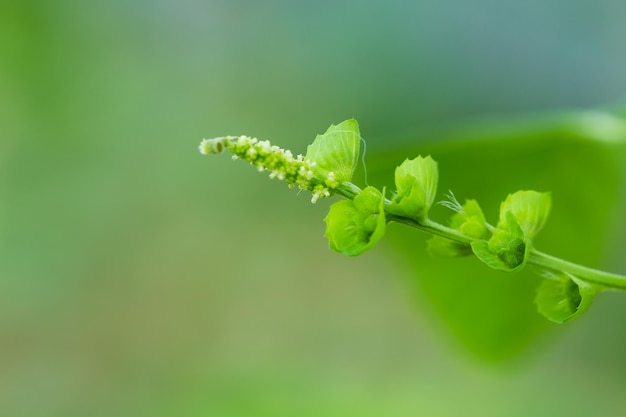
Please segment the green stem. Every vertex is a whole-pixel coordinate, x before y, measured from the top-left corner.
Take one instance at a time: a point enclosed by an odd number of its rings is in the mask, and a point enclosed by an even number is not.
[[[343,182],[337,187],[335,191],[340,195],[341,195],[346,198],[351,200],[362,191],[359,187],[352,183],[348,182]]]
[[[386,212],[386,218],[388,221],[392,221],[410,226],[434,235],[437,235],[452,240],[467,244],[470,244],[474,239],[467,236],[454,229],[450,228],[438,223],[434,222],[427,218],[418,220],[411,218],[396,215]],[[354,197],[360,193],[361,189],[353,183],[345,182],[338,186],[335,191],[340,195],[348,199],[354,199]],[[385,202],[386,205],[391,203],[388,199]]]
[[[386,217],[388,221],[392,221],[410,226],[434,235],[465,244],[469,244],[476,239],[471,238],[454,229],[450,228],[426,218],[418,221],[418,220],[392,214],[386,213]]]
[[[606,272],[586,267],[534,250],[533,249],[529,255],[528,262],[535,265],[558,271],[567,272],[584,281],[602,285],[612,288],[626,290],[626,276]]]
[[[584,281],[605,286],[611,288],[626,290],[626,276],[602,271],[580,265],[531,249],[527,263],[556,271],[561,271],[569,273]],[[470,244],[476,240],[464,234],[457,230],[433,221],[427,218],[419,219],[410,218],[393,214],[386,212],[386,220],[403,224],[431,234],[464,244]],[[337,193],[349,199],[353,199],[361,191],[359,187],[351,183],[343,183],[336,189]]]

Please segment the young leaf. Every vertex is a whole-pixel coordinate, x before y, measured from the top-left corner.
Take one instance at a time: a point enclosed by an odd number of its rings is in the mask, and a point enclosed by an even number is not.
[[[337,125],[331,125],[323,135],[317,135],[313,143],[308,146],[305,158],[315,163],[314,171],[320,176],[325,177],[331,172],[335,173],[335,178],[338,183],[347,182],[351,181],[358,160],[360,141],[360,133],[357,121],[353,119],[349,119]]]
[[[547,273],[545,278],[538,288],[535,300],[539,312],[553,322],[560,323],[573,319],[587,310],[596,294],[601,291],[601,287],[582,281],[567,273],[562,272],[558,274]]]
[[[534,191],[519,191],[508,195],[505,201],[501,204],[500,211],[499,227],[507,222],[506,212],[510,212],[514,215],[517,222],[523,231],[524,231],[531,241],[543,227],[549,214],[551,207],[551,193],[542,193]]]
[[[505,271],[514,271],[523,267],[528,259],[529,251],[528,239],[526,237],[524,232],[518,224],[514,216],[511,212],[507,212],[506,217],[506,223],[502,224],[503,229],[497,228],[488,242],[480,241],[475,241],[471,243],[473,251],[480,260],[492,268]]]
[[[465,235],[474,238],[478,240],[487,238],[488,232],[484,215],[477,201],[471,199],[466,201],[462,207],[460,212],[455,213],[451,218],[450,223],[450,227],[458,230]],[[473,253],[470,245],[457,242],[437,236],[435,236],[427,241],[428,247],[428,251],[435,256],[451,257],[471,255]]]
[[[373,247],[376,242],[382,238],[385,232],[386,221],[384,209],[384,198],[382,193],[373,187],[367,187],[352,200],[343,200],[333,204],[325,220],[327,226],[325,234],[329,242],[330,248],[345,255],[354,256],[358,255]]]
[[[480,241],[471,242],[471,248],[476,257],[488,266],[494,269],[502,271],[511,272],[521,268],[524,264],[524,255],[525,247],[523,242],[514,242],[519,245],[510,250],[497,253],[492,252],[489,248],[488,242]]]
[[[425,157],[419,156],[412,160],[407,159],[399,166],[395,169],[395,182],[397,190],[397,195],[388,209],[395,214],[415,218],[422,218],[427,215],[434,201],[436,193],[438,181],[438,171],[437,162],[433,160],[430,156]]]

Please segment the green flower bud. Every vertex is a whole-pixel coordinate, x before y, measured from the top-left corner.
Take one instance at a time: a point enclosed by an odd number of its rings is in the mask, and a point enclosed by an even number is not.
[[[228,136],[211,139],[204,139],[199,146],[200,153],[207,155],[219,153],[226,149],[232,153],[234,159],[240,159],[245,160],[256,167],[259,172],[268,171],[270,178],[285,181],[290,188],[297,186],[301,189],[308,190],[314,193],[311,200],[314,204],[319,198],[330,196],[332,191],[339,185],[334,172],[326,172],[323,176],[319,171],[315,171],[316,163],[307,159],[301,155],[294,156],[292,152],[270,144],[270,142],[244,136],[234,137]]]
[[[429,156],[425,157],[419,156],[412,160],[407,159],[401,165],[396,168],[395,175],[395,181],[397,194],[389,207],[390,212],[397,215],[418,219],[426,217],[434,201],[436,193],[438,181],[438,170],[437,163]]]
[[[545,272],[544,279],[538,288],[535,300],[539,312],[552,321],[558,323],[562,323],[572,319],[586,311],[597,293],[601,291],[602,287],[582,281],[570,274],[563,272],[557,274],[549,272]]]
[[[532,241],[545,224],[551,208],[551,194],[534,191],[519,191],[508,195],[505,201],[501,204],[498,228],[505,228],[507,221],[507,212],[512,213],[516,221],[527,236]]]
[[[551,198],[549,193],[541,193],[534,191],[519,191],[509,195],[501,205],[498,225],[488,243],[481,241],[471,242],[472,250],[480,260],[493,268],[506,271],[512,271],[522,268],[527,261],[532,244],[532,240],[545,224],[551,205]]]
[[[527,237],[518,224],[514,216],[509,212],[507,215],[507,221],[503,229],[498,228],[493,231],[493,235],[488,242],[476,240],[470,244],[474,253],[482,262],[495,269],[506,271],[514,271],[522,268],[527,261],[529,254],[529,247]]]
[[[374,187],[368,187],[363,190],[352,200],[344,200],[337,202],[332,205],[326,218],[326,235],[330,248],[340,253],[351,256],[359,255],[372,247],[384,235],[386,223],[383,194]]]
[[[484,215],[479,205],[476,200],[466,200],[465,204],[461,206],[451,193],[451,201],[446,201],[444,205],[452,209],[457,211],[452,217],[450,221],[450,227],[459,231],[466,236],[479,240],[483,240],[487,238],[489,233]],[[473,253],[470,245],[435,236],[428,240],[428,249],[431,255],[449,257],[470,255]]]

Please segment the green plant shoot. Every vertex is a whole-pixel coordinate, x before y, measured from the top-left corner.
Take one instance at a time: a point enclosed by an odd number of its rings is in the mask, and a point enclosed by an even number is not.
[[[528,190],[518,191],[508,195],[501,205],[496,227],[488,223],[477,200],[467,200],[462,206],[450,192],[449,199],[439,204],[454,211],[447,226],[430,220],[429,213],[434,206],[438,182],[438,163],[430,156],[419,156],[404,161],[395,171],[395,189],[388,200],[384,191],[370,186],[362,189],[351,182],[359,156],[360,134],[357,122],[351,119],[336,125],[331,125],[325,133],[317,136],[304,155],[294,156],[293,152],[247,136],[229,136],[202,140],[199,151],[204,154],[216,154],[228,149],[234,159],[246,160],[261,172],[268,171],[270,178],[284,180],[291,189],[295,187],[312,192],[312,203],[335,194],[346,199],[333,203],[326,218],[326,235],[331,249],[345,255],[356,256],[372,248],[383,237],[387,222],[397,222],[434,235],[428,242],[428,250],[433,255],[450,257],[474,255],[488,267],[505,272],[517,271],[528,266],[536,269],[543,279],[537,290],[536,302],[538,311],[551,321],[562,323],[578,316],[586,311],[594,297],[603,290],[626,290],[626,277],[589,268],[554,257],[535,249],[534,240],[546,223],[551,207],[551,193]]]

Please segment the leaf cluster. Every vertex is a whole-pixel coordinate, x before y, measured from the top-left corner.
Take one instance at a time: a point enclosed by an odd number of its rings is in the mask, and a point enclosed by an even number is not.
[[[432,221],[428,215],[435,202],[439,175],[437,162],[430,156],[420,156],[407,160],[395,168],[395,189],[387,199],[384,190],[368,187],[354,195],[351,200],[343,200],[333,204],[326,218],[326,233],[331,249],[349,256],[356,256],[372,248],[384,235],[386,222],[395,221],[413,226],[434,235],[428,242],[428,251],[434,255],[449,257],[474,255],[487,266],[496,270],[507,272],[519,271],[530,263],[532,256],[540,256],[534,245],[534,239],[546,224],[551,208],[551,193],[523,190],[509,194],[500,206],[498,222],[495,226],[488,223],[478,201],[471,199],[461,205],[450,193],[450,200],[441,203],[454,211],[447,226]],[[577,316],[587,309],[593,297],[605,287],[597,282],[591,282],[562,269],[561,265],[542,262],[538,269],[544,278],[537,290],[536,302],[539,312],[552,321],[561,323]],[[358,160],[359,147],[349,138],[359,135],[356,130],[353,135],[318,137],[310,149],[316,150],[310,156],[327,171],[353,172]],[[356,123],[343,122],[344,129],[358,129]],[[352,177],[341,177],[345,182],[350,181]]]
[[[205,154],[220,153],[225,147],[237,158],[246,159],[261,171],[270,170],[270,177],[286,180],[290,186],[296,185],[313,193],[312,203],[319,198],[337,194],[346,198],[332,204],[326,217],[326,235],[331,249],[349,256],[357,256],[370,249],[384,236],[388,222],[397,222],[432,234],[427,250],[433,255],[447,257],[474,256],[492,270],[514,273],[531,265],[543,279],[537,289],[535,301],[539,312],[552,321],[561,323],[578,316],[588,308],[595,295],[606,289],[626,290],[626,277],[584,267],[540,252],[535,248],[535,238],[545,225],[551,210],[551,193],[523,190],[511,193],[500,203],[498,220],[495,226],[488,222],[477,200],[468,199],[461,205],[450,191],[448,200],[438,203],[454,211],[446,225],[431,220],[429,213],[435,205],[439,180],[438,163],[429,155],[406,159],[394,170],[394,185],[387,196],[387,189],[368,186],[362,189],[351,182],[359,158],[361,137],[357,121],[350,119],[336,125],[331,125],[325,133],[316,137],[304,156],[293,157],[292,153],[256,139],[224,137],[203,141],[199,149]]]

